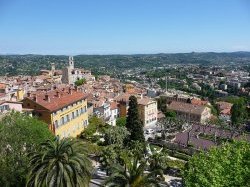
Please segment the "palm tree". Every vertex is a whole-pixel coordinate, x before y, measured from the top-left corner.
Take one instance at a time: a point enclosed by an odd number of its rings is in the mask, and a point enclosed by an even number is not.
[[[53,141],[49,140],[41,145],[38,151],[29,154],[30,160],[30,171],[27,178],[27,182],[26,186],[45,187],[43,186],[50,187],[84,187],[89,185],[92,169],[91,161],[87,157],[87,155],[82,143],[82,142],[75,140],[65,139],[59,140],[57,139]]]
[[[136,158],[132,158],[132,160],[124,160],[124,166],[118,164],[112,167],[112,172],[111,176],[108,177],[104,183],[105,186],[112,187],[156,187],[160,186],[159,184],[159,180],[156,176],[161,174],[159,170],[157,170],[150,172],[146,173],[145,171],[146,167],[146,161],[140,161]]]
[[[146,155],[148,163],[149,163],[149,167],[150,171],[154,171],[155,169],[162,170],[166,169],[168,167],[169,157],[168,159],[167,154],[162,152],[163,150],[163,148],[158,149],[156,148],[151,148],[148,144],[147,149],[147,155]]]

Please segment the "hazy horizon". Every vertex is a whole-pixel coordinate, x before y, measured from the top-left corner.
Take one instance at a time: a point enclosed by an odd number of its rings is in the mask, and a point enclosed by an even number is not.
[[[0,53],[0,55],[38,55],[47,56],[45,55],[54,56],[70,56],[89,55],[97,55],[101,56],[110,55],[150,55],[167,54],[182,54],[199,53],[250,53],[250,51],[223,51],[219,52],[213,51],[192,51],[190,52],[168,52],[150,53],[116,53],[98,54],[99,53],[87,54],[82,53],[74,54],[50,54],[32,53]]]

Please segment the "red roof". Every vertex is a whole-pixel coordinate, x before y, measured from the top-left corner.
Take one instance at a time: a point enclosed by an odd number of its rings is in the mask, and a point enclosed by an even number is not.
[[[220,111],[220,114],[229,115],[231,114],[231,109],[224,109]]]
[[[221,101],[216,103],[219,109],[220,110],[229,109],[230,110],[233,105],[233,104],[226,102]]]
[[[201,100],[197,99],[192,99],[191,102],[191,104],[198,105],[204,105],[208,104],[208,101]]]
[[[115,102],[111,102],[110,107],[111,110],[117,109],[118,108],[118,104]]]
[[[70,93],[69,89],[64,90],[66,91],[60,91],[56,90],[45,92],[46,91],[41,91],[33,92],[28,99],[30,99],[37,103],[38,104],[51,111],[56,111],[75,102],[82,100],[87,98],[87,95],[81,92],[76,92],[78,91],[71,90],[72,92]],[[46,95],[47,95],[49,99],[47,100],[45,99]],[[36,96],[36,100],[34,99]]]
[[[4,83],[0,83],[0,89],[5,89],[6,88],[6,84]]]

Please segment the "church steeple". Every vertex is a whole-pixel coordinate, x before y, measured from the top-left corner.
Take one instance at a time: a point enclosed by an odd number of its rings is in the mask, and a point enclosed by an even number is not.
[[[69,56],[69,65],[70,69],[74,69],[74,63],[73,56]]]

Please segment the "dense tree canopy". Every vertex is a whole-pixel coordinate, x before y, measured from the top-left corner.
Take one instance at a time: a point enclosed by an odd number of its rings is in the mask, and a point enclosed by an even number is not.
[[[116,126],[123,126],[123,128],[126,124],[126,117],[119,117],[121,118],[117,118],[116,122]]]
[[[28,167],[28,163],[27,152],[35,150],[38,145],[42,142],[48,139],[53,139],[53,135],[49,130],[47,124],[44,123],[34,118],[18,113],[12,113],[4,117],[0,122],[0,169],[0,186],[24,186]]]
[[[176,112],[171,110],[167,110],[167,112],[165,114],[166,117],[169,118],[176,118]]]
[[[89,123],[87,127],[86,127],[82,133],[81,137],[88,140],[93,138],[94,133],[101,131],[102,131],[103,127],[104,129],[105,124],[103,120],[99,118],[98,118],[95,116],[94,116],[89,119]]]
[[[125,127],[113,126],[109,128],[108,128],[104,131],[105,135],[104,134],[105,144],[108,145],[115,144],[121,146],[123,146],[124,140],[127,136],[129,136],[130,133],[128,131]]]
[[[250,186],[250,144],[247,142],[234,142],[225,144],[221,147],[213,148],[207,153],[201,153],[194,156],[190,159],[188,163],[184,172],[184,182],[187,187],[209,187],[213,186],[220,187],[245,187]]]
[[[231,119],[232,123],[234,126],[238,126],[246,120],[247,115],[246,108],[246,104],[243,98],[241,98],[236,101],[235,102],[233,105],[231,109]]]

